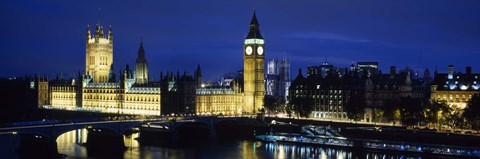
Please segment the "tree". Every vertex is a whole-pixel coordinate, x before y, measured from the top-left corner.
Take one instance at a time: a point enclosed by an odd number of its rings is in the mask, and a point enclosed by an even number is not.
[[[408,97],[404,98],[401,98],[399,104],[401,118],[402,124],[409,126],[419,124],[419,122],[424,121],[425,117],[423,111],[424,113],[424,104],[422,103],[426,102],[420,99],[410,98],[412,97]]]
[[[464,127],[465,122],[466,124],[465,118],[463,118],[462,113],[463,115],[463,110],[459,107],[455,105],[453,105],[451,106],[452,110],[449,113],[446,118],[446,125],[454,129]]]
[[[382,109],[375,109],[375,111],[374,109],[375,115],[374,120],[375,118],[377,122],[383,122],[383,121],[385,118],[385,111]]]
[[[401,119],[399,104],[399,101],[397,100],[388,100],[383,108],[384,112],[384,117],[389,121],[400,121]]]
[[[452,109],[443,101],[440,102],[436,101],[429,101],[431,102],[426,102],[424,109],[425,122],[429,125],[435,127],[436,127],[445,123],[447,117],[448,119],[450,115],[450,112],[452,112]]]
[[[479,131],[480,129],[480,94],[474,94],[470,100],[469,101],[466,108],[465,107],[464,112],[462,115],[466,120],[468,125],[470,125],[472,129]]]
[[[300,96],[298,97],[294,97],[289,103],[290,107],[297,113],[297,116],[304,117],[309,117],[309,116],[313,109],[313,105],[314,103],[312,98],[307,96],[302,97]]]
[[[264,98],[264,106],[269,112],[273,112],[277,109],[279,104],[277,102],[274,96],[268,95],[267,94]]]
[[[365,99],[363,95],[361,94],[353,94],[349,97],[348,102],[345,106],[345,111],[346,111],[349,118],[354,120],[357,121],[363,118],[363,115],[366,105]]]

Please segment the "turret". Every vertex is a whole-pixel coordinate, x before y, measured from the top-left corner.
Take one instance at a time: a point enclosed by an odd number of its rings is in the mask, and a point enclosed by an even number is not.
[[[85,73],[91,76],[93,82],[98,83],[104,83],[109,82],[109,77],[110,71],[109,73],[110,66],[113,62],[113,34],[110,26],[110,28],[108,37],[105,36],[102,25],[98,24],[100,23],[96,24],[94,34],[93,32],[93,36],[90,31],[90,26],[87,26],[86,41],[86,48]]]
[[[396,67],[395,66],[391,66],[390,69],[390,78],[393,79],[395,78],[396,74]]]
[[[427,67],[424,71],[424,76],[423,74],[424,78],[423,76],[425,83],[429,83],[431,81],[430,72],[428,68]]]
[[[127,64],[124,71],[123,72],[123,76],[121,78],[121,83],[123,84],[122,86],[125,90],[125,92],[129,92],[128,91],[135,82],[135,79],[132,72],[129,68],[129,65]]]
[[[91,34],[90,27],[91,26],[87,25],[86,36],[87,43],[89,42],[87,41],[91,38]]]
[[[354,64],[353,61],[350,67],[350,72],[352,72],[356,71],[356,69]]]
[[[202,84],[202,75],[201,71],[200,64],[198,64],[197,68],[194,74],[195,78],[194,76],[197,88],[200,88]]]
[[[110,25],[108,36],[109,41],[112,42],[113,42],[113,35],[112,26]]]
[[[109,74],[109,78],[108,82],[110,83],[114,83],[116,80],[114,71],[113,62],[110,66]]]
[[[405,80],[405,84],[407,85],[411,85],[412,83],[411,79],[411,75],[410,71],[407,70],[407,75]]]
[[[449,65],[448,68],[448,79],[453,79],[454,69],[454,65]]]
[[[148,64],[145,55],[145,51],[143,45],[143,41],[141,38],[138,54],[136,61],[135,68],[135,73],[136,83],[139,84],[144,84],[148,83]]]

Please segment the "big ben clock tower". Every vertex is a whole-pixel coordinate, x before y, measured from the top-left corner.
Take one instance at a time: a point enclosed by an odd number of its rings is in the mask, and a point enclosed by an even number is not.
[[[256,16],[255,10],[249,26],[249,32],[244,42],[244,81],[245,105],[243,111],[250,114],[254,114],[259,109],[263,108],[264,88],[264,65],[265,49],[264,40],[260,33],[259,26]]]

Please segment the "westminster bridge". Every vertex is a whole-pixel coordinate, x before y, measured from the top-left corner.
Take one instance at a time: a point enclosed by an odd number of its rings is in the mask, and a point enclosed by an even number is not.
[[[201,127],[209,132],[201,134],[206,138],[212,138],[216,136],[216,125],[229,124],[246,118],[248,117],[228,117],[206,116],[169,117],[164,116],[162,117],[153,117],[140,119],[136,118],[131,119],[121,118],[93,119],[85,120],[86,119],[72,120],[49,120],[26,122],[19,122],[11,124],[11,126],[0,128],[0,134],[6,134],[19,135],[20,141],[17,151],[21,156],[26,154],[26,158],[38,156],[49,156],[52,158],[61,157],[57,149],[57,138],[63,134],[81,129],[86,129],[88,133],[85,145],[89,148],[101,151],[116,151],[125,149],[124,142],[124,136],[131,134],[140,129],[137,128],[162,125],[172,133],[172,137],[178,137],[183,129],[193,127]]]

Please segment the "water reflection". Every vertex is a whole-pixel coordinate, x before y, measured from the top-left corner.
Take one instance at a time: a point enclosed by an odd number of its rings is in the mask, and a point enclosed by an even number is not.
[[[77,129],[79,130],[75,130],[67,132],[59,136],[56,141],[57,141],[57,145],[58,151],[61,154],[65,154],[68,156],[80,157],[84,157],[88,156],[87,150],[85,146],[86,141],[87,143],[88,130],[86,129]],[[139,135],[139,133],[134,133],[134,134],[127,136],[123,135],[125,147],[127,147],[127,149],[124,154],[126,159],[127,158],[138,158],[139,154],[138,155],[139,143],[136,139]]]
[[[350,150],[338,148],[332,148],[309,146],[295,145],[276,143],[266,143],[264,147],[267,153],[272,154],[272,158],[278,159],[293,158],[310,158],[327,159],[331,158],[342,159],[355,159],[359,158],[374,159],[409,159],[411,158],[420,159],[423,157],[412,155],[408,155],[379,153],[371,152],[363,150]]]
[[[335,158],[339,159],[352,158],[352,152],[351,152],[344,150],[339,149],[339,150],[327,148],[320,148],[309,146],[287,145],[283,144],[271,143],[266,143],[265,146],[266,151],[272,154],[273,154],[273,158],[283,159],[284,158],[323,158],[321,159],[330,158]]]
[[[277,159],[294,158],[313,158],[326,159],[330,158],[347,159],[365,158],[370,159],[392,159],[415,158],[421,158],[421,157],[410,155],[394,154],[375,152],[363,151],[355,151],[347,149],[321,147],[301,145],[294,145],[278,143],[268,143],[257,141],[246,140],[238,141],[216,141],[208,144],[184,147],[179,147],[149,146],[140,144],[136,139],[140,134],[136,133],[129,136],[124,136],[124,142],[127,149],[120,158],[134,159],[147,158],[201,158],[216,159],[233,158],[254,159],[273,158]],[[68,158],[89,158],[86,147],[84,145],[87,141],[88,130],[84,129],[78,129],[61,135],[57,139],[58,152],[62,154],[66,154]],[[0,135],[0,146],[2,149],[0,154],[8,156],[5,158],[19,158],[15,152],[18,145],[19,137],[14,135],[6,136]]]

